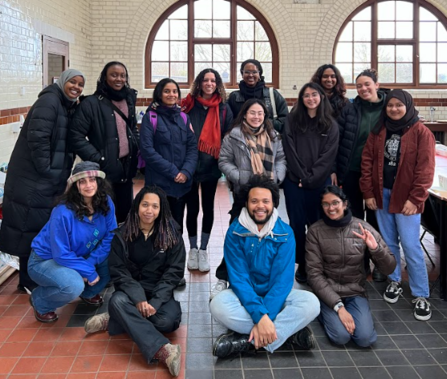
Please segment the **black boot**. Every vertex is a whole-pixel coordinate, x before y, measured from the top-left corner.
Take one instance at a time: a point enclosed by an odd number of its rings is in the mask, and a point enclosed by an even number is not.
[[[214,344],[213,349],[213,355],[222,358],[228,357],[228,356],[250,350],[255,347],[248,341],[250,336],[246,335],[242,335],[235,332],[229,332],[231,333],[223,334],[218,337]]]
[[[309,350],[315,348],[316,344],[315,338],[313,335],[312,331],[307,327],[306,327],[289,337],[288,342],[292,343],[294,347],[298,350]]]

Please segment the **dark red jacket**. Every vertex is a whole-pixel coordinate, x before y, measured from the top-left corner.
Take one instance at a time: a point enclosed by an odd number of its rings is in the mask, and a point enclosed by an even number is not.
[[[409,199],[417,208],[417,213],[423,213],[425,201],[428,196],[428,189],[432,186],[435,168],[435,139],[431,131],[419,121],[404,130],[401,140],[401,150],[397,173],[390,200],[389,213],[401,213],[405,202]],[[360,188],[363,194],[364,199],[375,198],[379,209],[383,209],[383,177],[384,151],[386,136],[386,130],[383,126],[378,135],[370,133],[362,154]]]

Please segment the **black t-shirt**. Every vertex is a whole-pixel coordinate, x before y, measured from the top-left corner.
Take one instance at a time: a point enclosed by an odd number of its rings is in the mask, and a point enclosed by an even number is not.
[[[385,188],[392,189],[396,178],[400,155],[401,143],[402,132],[391,132],[387,130],[386,137],[384,152],[384,158],[383,179],[384,177],[383,186]]]

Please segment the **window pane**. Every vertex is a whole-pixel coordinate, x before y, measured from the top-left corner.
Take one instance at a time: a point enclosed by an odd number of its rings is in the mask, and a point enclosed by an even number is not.
[[[171,75],[170,77],[178,82],[187,82],[187,63],[171,63]]]
[[[237,24],[237,40],[254,40],[254,22],[250,21],[238,21]]]
[[[436,64],[420,64],[420,82],[423,83],[435,83],[436,81]]]
[[[198,0],[194,2],[194,18],[197,19],[211,19],[212,17],[212,2],[208,0]]]
[[[400,20],[411,21],[413,20],[413,5],[411,2],[405,1],[397,1],[396,4],[396,20]]]
[[[213,45],[213,61],[230,61],[230,45]]]
[[[440,62],[447,62],[447,44],[445,43],[438,43],[437,46],[438,50],[438,54],[437,61]]]
[[[270,63],[261,62],[263,69],[263,75],[265,78],[265,82],[270,83],[268,82],[272,82],[272,64]]]
[[[350,43],[342,42],[343,43],[338,43],[336,50],[336,61],[339,62],[351,62],[352,60],[352,45],[354,44]]]
[[[213,64],[210,62],[195,62],[194,67],[194,77],[198,77],[197,76],[202,70],[213,67]]]
[[[187,61],[188,57],[187,50],[188,49],[187,42],[171,42],[171,61]]]
[[[434,43],[420,43],[419,48],[419,52],[420,62],[435,62],[436,60],[436,44]]]
[[[395,23],[393,22],[378,22],[378,38],[386,39],[395,38]]]
[[[385,45],[382,45],[378,46],[378,61],[381,62],[394,62],[395,60],[395,46]]]
[[[354,25],[354,40],[357,41],[371,41],[371,22],[355,22]]]
[[[419,15],[420,21],[437,21],[437,18],[430,12],[424,8],[423,7],[419,7]]]
[[[171,14],[168,18],[171,19],[187,19],[188,13],[188,5],[184,5]]]
[[[169,42],[167,41],[154,41],[152,48],[152,52],[151,55],[152,61],[168,61],[169,59]]]
[[[447,83],[447,64],[438,64],[438,83]]]
[[[230,38],[230,21],[214,21],[213,26],[213,37]]]
[[[400,63],[396,64],[396,82],[399,83],[412,83],[413,81],[413,64],[411,63],[398,64]]]
[[[270,45],[270,43],[266,42],[256,42],[255,45],[255,59],[259,60],[260,61],[272,61],[272,53]]]
[[[169,38],[169,22],[167,19],[161,26],[159,29],[155,38],[155,40],[168,40]]]
[[[214,65],[213,66],[216,71],[218,71],[221,76],[224,83],[226,83],[230,81],[231,80],[230,69],[230,62],[220,62],[218,63],[214,63]]]
[[[340,36],[339,41],[352,41],[353,39],[353,22],[349,22],[345,27],[345,28]]]
[[[230,18],[230,3],[229,1],[219,0],[213,0],[213,18],[216,19],[224,19],[229,20]]]
[[[250,42],[238,42],[237,45],[237,60],[242,62],[246,60],[247,59],[253,58],[254,54],[254,43]]]
[[[152,75],[151,76],[151,81],[153,82],[157,82],[164,78],[169,77],[169,64],[166,62],[162,63],[152,63],[151,70]]]
[[[371,67],[371,62],[366,62],[364,63],[358,63],[354,64],[354,79],[363,71]]]
[[[367,62],[371,61],[371,44],[369,43],[354,43],[354,62]]]
[[[185,20],[171,20],[170,23],[170,36],[171,40],[187,40],[187,21]]]
[[[380,80],[383,83],[394,83],[395,81],[395,77],[394,70],[395,66],[394,63],[383,63],[378,65],[378,72]]]
[[[413,23],[411,22],[397,22],[396,25],[396,38],[407,39],[412,39],[413,37]]]
[[[255,40],[258,41],[268,41],[268,37],[264,29],[260,23],[259,22],[255,22]]]
[[[353,83],[352,70],[352,64],[337,64],[337,68],[341,71],[340,72],[346,83]]]
[[[355,21],[362,20],[371,21],[371,7],[367,7],[356,15],[356,16],[351,19]]]
[[[399,62],[412,62],[413,60],[413,46],[407,46],[400,45],[396,46],[396,61]]]
[[[446,42],[447,40],[447,32],[444,26],[439,22],[437,23],[438,29],[438,41]]]
[[[437,28],[436,22],[420,22],[419,31],[419,38],[421,42],[424,41],[435,42],[436,40],[436,26]]]
[[[212,60],[212,45],[208,44],[196,44],[195,47],[194,51],[195,51],[194,55],[195,61],[200,62],[211,62]]]
[[[210,20],[196,20],[194,23],[194,36],[198,38],[211,38],[212,25],[212,21]]]
[[[393,1],[385,1],[387,2],[382,2],[378,3],[378,20],[382,21],[385,20],[395,20],[395,2]]]
[[[255,20],[254,16],[243,8],[239,6],[237,6],[237,19],[240,20],[242,19],[247,20]]]

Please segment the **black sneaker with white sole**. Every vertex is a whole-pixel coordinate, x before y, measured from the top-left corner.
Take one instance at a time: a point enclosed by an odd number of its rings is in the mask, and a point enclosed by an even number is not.
[[[397,302],[403,291],[403,290],[400,283],[399,282],[391,281],[389,285],[387,287],[383,295],[384,300],[388,302],[393,304]]]
[[[426,298],[421,297],[417,297],[411,302],[415,304],[413,313],[415,318],[416,319],[422,321],[426,321],[430,319],[432,315],[432,312],[430,308],[430,304]]]

